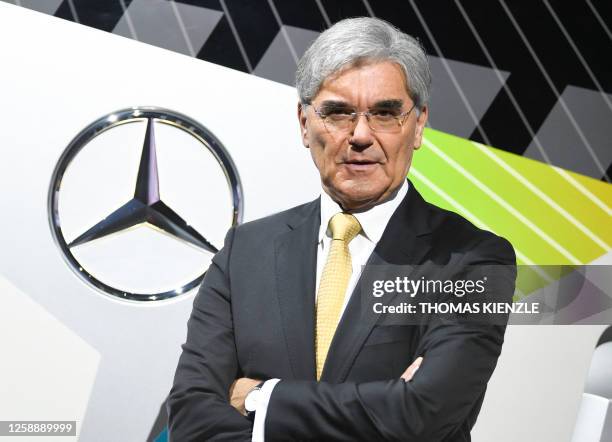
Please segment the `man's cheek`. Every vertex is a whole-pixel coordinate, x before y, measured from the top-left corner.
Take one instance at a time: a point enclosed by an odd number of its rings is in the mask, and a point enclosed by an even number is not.
[[[328,144],[327,136],[325,132],[316,130],[318,131],[311,131],[309,134],[309,140],[317,146],[319,146],[323,149],[325,149],[327,144]]]

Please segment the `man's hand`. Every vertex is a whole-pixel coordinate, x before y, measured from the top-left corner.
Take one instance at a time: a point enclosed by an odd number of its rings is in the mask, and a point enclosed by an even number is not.
[[[419,368],[423,360],[423,357],[418,357],[405,371],[401,376],[401,377],[405,382],[409,382],[413,377],[416,372]]]
[[[247,378],[240,378],[235,381],[230,388],[229,394],[230,396],[230,404],[240,412],[241,414],[246,416],[245,404],[245,400],[248,393],[257,385],[263,381],[254,379]]]

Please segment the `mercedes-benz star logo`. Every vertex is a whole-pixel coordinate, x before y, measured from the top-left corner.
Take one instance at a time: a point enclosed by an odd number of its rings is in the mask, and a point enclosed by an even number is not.
[[[127,283],[121,287],[101,280],[90,267],[102,262],[98,267],[104,268],[104,260],[91,258],[92,253],[84,254],[81,260],[90,261],[89,266],[79,260],[77,250],[97,240],[143,226],[147,226],[172,238],[195,247],[210,259],[220,245],[191,225],[168,204],[164,202],[160,194],[160,177],[158,169],[158,154],[156,144],[156,126],[162,125],[187,133],[212,154],[221,169],[229,188],[231,214],[228,218],[231,225],[240,223],[242,215],[242,191],[237,171],[229,155],[217,138],[203,126],[190,118],[175,112],[158,108],[140,107],[122,110],[100,118],[79,133],[62,154],[53,174],[48,198],[49,218],[53,237],[68,264],[81,279],[107,294],[125,299],[143,301],[167,299],[186,292],[200,284],[207,266],[200,270],[198,276],[169,289],[142,292],[126,289]],[[81,151],[100,135],[128,123],[145,124],[144,136],[133,194],[131,198],[70,240],[65,238],[61,223],[60,195],[67,170]],[[195,188],[189,193],[212,192],[222,192],[218,189]],[[91,198],[83,198],[71,213],[79,213],[84,201],[91,202]],[[105,261],[120,263],[121,259],[116,253]],[[208,218],[216,208],[206,207]],[[78,192],[81,197],[87,193],[80,188]],[[106,270],[97,273],[109,274],[108,265]],[[117,144],[114,138],[106,143]],[[173,158],[181,154],[173,151]]]

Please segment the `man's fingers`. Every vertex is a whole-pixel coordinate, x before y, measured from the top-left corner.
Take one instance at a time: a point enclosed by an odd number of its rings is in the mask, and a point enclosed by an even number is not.
[[[254,387],[262,381],[248,378],[241,378],[234,381],[229,390],[230,404],[240,412],[241,414],[246,415],[246,412],[244,404],[246,396],[251,390]]]
[[[401,377],[405,382],[409,382],[413,377],[416,372],[419,368],[423,360],[423,357],[418,357],[405,371],[401,376]]]
[[[232,384],[229,391],[230,400],[230,404],[236,409],[243,415],[246,415],[246,411],[244,408],[244,399],[241,395],[241,388],[240,382],[241,384],[241,379],[236,379]]]
[[[243,415],[246,415],[246,411],[244,407],[244,400],[239,398],[233,397],[232,397],[230,401],[230,404]]]

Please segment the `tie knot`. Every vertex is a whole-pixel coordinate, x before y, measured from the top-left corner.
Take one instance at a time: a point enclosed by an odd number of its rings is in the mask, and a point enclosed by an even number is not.
[[[354,215],[346,213],[338,213],[332,217],[329,223],[329,228],[331,232],[333,240],[340,240],[344,241],[348,244],[361,230],[361,225]]]

